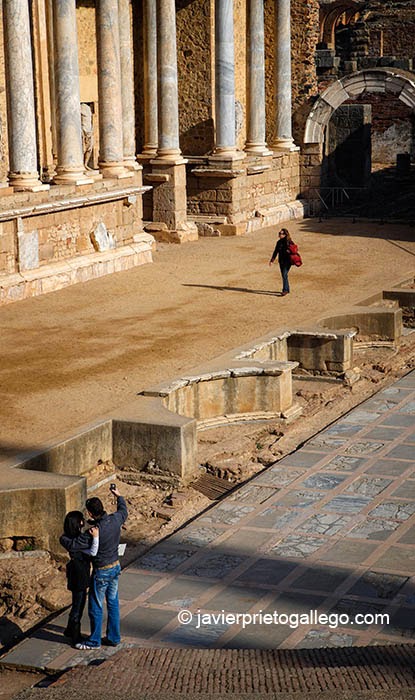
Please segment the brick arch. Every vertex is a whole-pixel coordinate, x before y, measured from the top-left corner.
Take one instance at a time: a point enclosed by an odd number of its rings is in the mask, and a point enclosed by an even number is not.
[[[364,92],[373,92],[393,95],[410,107],[415,110],[415,77],[402,70],[391,68],[376,68],[368,70],[363,70],[344,77],[330,85],[319,97],[313,106],[306,123],[304,144],[317,143],[323,143],[325,129],[335,109],[348,100],[353,99]]]
[[[323,7],[320,11],[320,41],[327,43],[328,46],[334,47],[335,28],[341,16],[346,15],[346,23],[348,24],[361,10],[361,5],[356,3],[355,0],[338,0],[327,8]]]

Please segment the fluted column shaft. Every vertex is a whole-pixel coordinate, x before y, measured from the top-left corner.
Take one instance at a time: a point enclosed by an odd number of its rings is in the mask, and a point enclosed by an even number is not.
[[[215,153],[225,156],[232,155],[236,150],[235,115],[235,80],[234,57],[234,35],[233,0],[216,0],[215,5],[215,113],[216,139]]]
[[[264,39],[264,0],[249,0],[248,22],[248,130],[245,151],[255,153],[259,155],[265,155],[270,153],[266,146],[265,92],[265,62]]]
[[[144,0],[144,103],[145,114],[144,121],[144,140],[143,155],[155,156],[158,145],[158,116],[157,93],[157,0]]]
[[[17,189],[35,189],[48,187],[39,181],[37,166],[37,149],[32,54],[29,9],[27,0],[3,0],[4,51],[5,50],[8,120],[9,160],[9,176],[10,184]]]
[[[53,5],[54,19],[55,75],[57,118],[57,128],[58,162],[54,181],[58,183],[80,183],[89,182],[84,173],[81,121],[78,52],[76,14],[76,0],[60,0]]]
[[[123,163],[123,141],[120,54],[118,0],[98,0],[97,7],[97,37],[98,71],[99,114],[100,144],[99,165],[104,177],[116,177],[126,173]]]
[[[286,150],[293,146],[292,127],[291,48],[291,4],[290,0],[275,0],[275,35],[276,39],[275,58],[275,88],[276,110],[276,137],[271,148]]]
[[[175,0],[158,0],[157,9],[157,48],[158,70],[158,98],[159,102],[158,117],[158,143],[157,158],[176,160],[181,154],[179,143],[179,124],[178,91],[176,32],[176,15]]]
[[[130,0],[118,0],[119,18],[120,54],[121,80],[122,105],[123,121],[123,149],[124,165],[129,169],[135,170],[138,166],[136,161],[135,144],[135,123],[134,90],[133,55],[132,48],[131,31]]]

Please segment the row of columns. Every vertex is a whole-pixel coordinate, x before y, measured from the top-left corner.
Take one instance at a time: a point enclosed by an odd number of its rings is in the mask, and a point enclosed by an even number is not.
[[[97,5],[97,39],[100,148],[99,167],[104,177],[125,177],[138,167],[135,158],[135,129],[132,45],[130,27],[130,0],[98,0]],[[145,36],[145,87],[146,115],[144,155],[168,161],[180,161],[175,0],[144,0]],[[3,0],[10,170],[9,181],[16,189],[38,189],[46,186],[40,182],[37,165],[36,122],[29,8],[29,0]],[[57,127],[57,164],[55,182],[82,184],[91,181],[84,169],[82,143],[77,30],[76,21],[76,0],[60,0],[53,5],[53,29],[55,64],[54,78]],[[236,157],[234,35],[233,0],[215,0],[215,110],[216,140],[215,157],[224,159]],[[264,13],[263,0],[249,0],[248,49],[249,53],[248,128],[246,151],[264,155],[269,153],[265,137],[265,92]],[[270,145],[274,150],[294,147],[291,132],[291,83],[290,0],[276,0],[276,66],[275,70],[276,140]]]
[[[135,156],[135,128],[132,47],[130,25],[130,0],[100,0],[97,4],[97,36],[100,145],[99,166],[104,177],[129,177],[138,167]],[[9,145],[9,182],[17,190],[36,190],[49,187],[41,184],[37,167],[37,149],[33,67],[29,7],[29,0],[3,0],[3,12]],[[92,181],[84,168],[82,142],[77,28],[76,21],[76,0],[60,0],[53,3],[54,80],[56,113],[57,161],[55,182],[61,184],[84,184]]]
[[[174,160],[180,157],[179,136],[175,0],[144,0],[144,13],[145,93],[146,113],[144,155]],[[235,120],[235,84],[233,0],[215,0],[215,147],[213,159],[228,159],[237,157]],[[265,108],[264,0],[248,0],[248,97],[247,110],[248,130],[245,151],[258,155],[272,154],[266,143]],[[290,0],[275,0],[275,37],[276,41],[275,64],[276,136],[270,147],[274,150],[291,150],[295,148],[292,137],[291,116],[291,47]]]

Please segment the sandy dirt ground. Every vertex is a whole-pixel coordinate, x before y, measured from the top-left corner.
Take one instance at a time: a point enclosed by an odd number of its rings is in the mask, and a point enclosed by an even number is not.
[[[131,400],[137,392],[158,381],[169,379],[241,344],[286,326],[292,328],[307,324],[414,275],[415,230],[410,227],[336,221],[318,223],[314,220],[294,223],[289,227],[303,255],[304,266],[290,272],[291,294],[283,299],[278,294],[281,288],[278,265],[271,268],[267,264],[275,243],[275,230],[268,229],[240,238],[212,238],[181,246],[159,245],[152,264],[0,309],[0,449],[3,456],[42,446]],[[198,462],[211,466],[211,472],[239,482],[293,449],[297,444],[363,398],[414,355],[413,341],[394,357],[386,350],[368,358],[366,376],[351,389],[295,382],[296,397],[306,411],[301,423],[286,430],[277,425],[233,427],[200,434]],[[118,473],[133,516],[125,533],[130,559],[210,504],[207,498],[194,490],[185,509],[179,499],[177,510],[173,507],[170,522],[157,517],[157,510],[166,510],[165,499],[175,490],[170,483],[160,484],[150,476],[147,484],[138,474]],[[0,700],[9,700],[16,692],[39,681],[35,675],[0,670]],[[64,590],[63,563],[48,572],[52,588]],[[108,501],[107,487],[98,494]],[[40,617],[47,612],[37,606]],[[231,460],[233,473],[226,468]]]
[[[283,298],[275,294],[281,289],[278,265],[267,266],[276,238],[276,229],[268,229],[238,238],[209,238],[182,245],[159,244],[152,264],[0,308],[0,449],[3,456],[44,445],[132,399],[137,392],[156,382],[172,378],[228,350],[278,328],[306,324],[410,276],[415,268],[415,230],[407,226],[332,220],[319,223],[314,219],[291,223],[290,229],[302,253],[304,265],[290,271],[292,294]]]

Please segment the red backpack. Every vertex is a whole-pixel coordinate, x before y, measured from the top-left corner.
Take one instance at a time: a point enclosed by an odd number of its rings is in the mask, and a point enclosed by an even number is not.
[[[298,267],[302,265],[302,260],[300,255],[298,251],[298,247],[292,240],[288,245],[288,250],[290,257],[291,264],[294,265]]]

